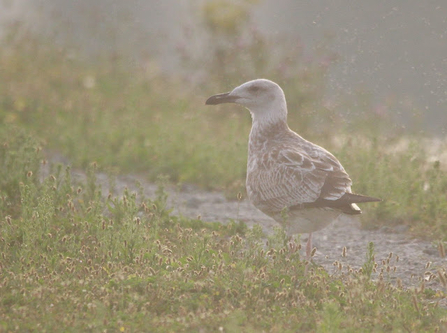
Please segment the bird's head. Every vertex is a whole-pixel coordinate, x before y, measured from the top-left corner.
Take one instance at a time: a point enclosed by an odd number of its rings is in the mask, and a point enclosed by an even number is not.
[[[215,105],[225,103],[234,103],[239,104],[249,109],[252,115],[253,119],[274,118],[278,116],[286,116],[287,112],[286,102],[283,90],[281,88],[278,84],[266,79],[258,79],[249,81],[235,88],[230,92],[214,95],[207,99],[206,104],[209,105]]]

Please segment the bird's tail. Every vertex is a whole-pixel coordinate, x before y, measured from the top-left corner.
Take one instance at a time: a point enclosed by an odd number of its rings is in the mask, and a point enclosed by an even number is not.
[[[375,202],[382,201],[382,199],[377,198],[368,196],[351,193],[345,193],[341,199],[345,200],[351,203],[358,203]]]
[[[352,193],[346,193],[341,199],[342,201],[346,200],[349,204],[346,205],[340,208],[345,213],[351,215],[355,215],[363,213],[356,203],[360,203],[373,202],[382,201],[381,199]]]

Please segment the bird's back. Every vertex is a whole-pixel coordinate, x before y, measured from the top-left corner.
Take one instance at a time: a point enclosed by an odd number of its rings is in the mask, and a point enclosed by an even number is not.
[[[341,165],[335,157],[324,149],[304,139],[289,129],[286,124],[281,124],[259,132],[254,131],[250,134],[246,184],[250,200],[262,211],[279,211],[287,207],[314,202],[321,197],[325,199],[339,199],[345,192],[350,192],[351,180]]]
[[[257,132],[255,127],[250,135],[246,185],[249,198],[256,207],[279,222],[283,223],[285,211],[294,227],[293,232],[310,232],[323,228],[342,213],[351,214],[360,214],[361,210],[355,203],[362,202],[379,201],[379,199],[358,195],[351,193],[351,180],[341,164],[332,154],[323,148],[304,139],[288,128],[286,124],[282,124]]]

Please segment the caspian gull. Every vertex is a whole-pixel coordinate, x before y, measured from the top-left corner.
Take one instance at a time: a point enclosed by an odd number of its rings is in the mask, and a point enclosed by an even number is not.
[[[248,197],[255,207],[281,224],[289,235],[297,233],[309,233],[306,249],[306,254],[309,260],[312,250],[312,233],[325,227],[337,218],[343,213],[352,215],[362,213],[356,203],[380,201],[380,199],[351,193],[352,181],[338,160],[329,152],[323,148],[306,140],[290,129],[287,123],[287,107],[284,92],[278,84],[266,79],[258,79],[241,84],[230,92],[212,96],[206,101],[206,105],[215,105],[223,103],[236,103],[248,108],[252,117],[252,126],[249,138],[246,186]]]

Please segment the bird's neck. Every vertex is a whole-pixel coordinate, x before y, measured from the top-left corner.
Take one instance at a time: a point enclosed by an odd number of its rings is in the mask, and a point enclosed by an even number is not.
[[[265,145],[266,141],[272,140],[276,140],[278,137],[282,136],[290,130],[287,123],[287,117],[285,113],[284,117],[279,117],[266,119],[262,119],[262,122],[259,118],[253,117],[253,121],[251,130],[249,138],[249,142],[250,148],[254,149],[256,146],[260,146]]]
[[[269,126],[280,121],[287,122],[287,106],[285,100],[281,102],[275,101],[272,103],[267,103],[263,105],[256,105],[256,107],[252,109],[253,108],[248,107],[250,111],[252,119],[253,125],[260,128]]]

